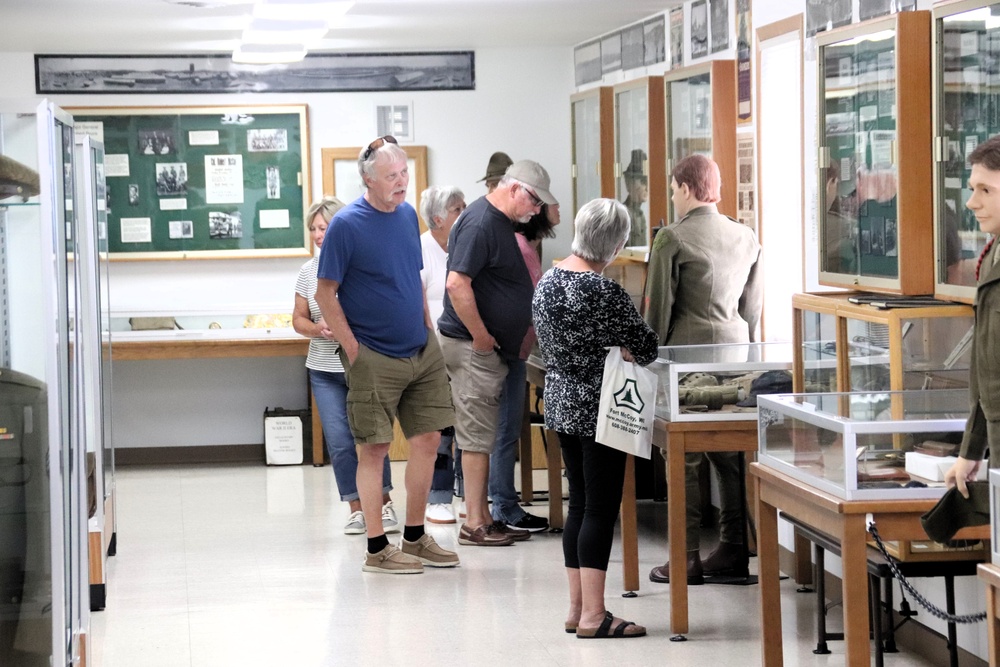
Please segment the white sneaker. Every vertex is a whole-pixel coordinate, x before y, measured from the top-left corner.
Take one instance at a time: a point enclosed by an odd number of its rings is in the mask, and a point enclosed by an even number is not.
[[[347,523],[344,529],[345,534],[362,534],[366,533],[366,525],[363,512],[359,510],[354,512],[350,515]]]
[[[383,505],[382,510],[382,520],[383,530],[385,534],[401,532],[396,514],[391,500]]]
[[[436,524],[456,524],[456,519],[452,504],[438,503],[433,503],[427,505],[425,516],[426,521]]]

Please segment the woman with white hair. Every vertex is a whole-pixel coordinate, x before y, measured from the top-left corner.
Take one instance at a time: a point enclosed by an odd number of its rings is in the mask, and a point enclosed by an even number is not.
[[[576,217],[572,254],[543,275],[533,299],[533,321],[547,370],[544,391],[546,427],[558,433],[569,486],[569,504],[563,537],[564,561],[569,582],[570,608],[564,629],[580,638],[631,638],[647,634],[643,626],[617,618],[605,608],[605,579],[622,493],[627,454],[600,444],[595,437],[603,370],[608,347],[619,346],[625,359],[647,365],[657,358],[656,334],[643,320],[625,289],[601,274],[627,243],[631,227],[630,217],[624,205],[611,199],[596,199],[582,206]]]
[[[428,229],[420,238],[424,268],[420,272],[431,320],[435,324],[442,313],[447,273],[447,248],[449,234],[453,225],[466,206],[463,192],[455,186],[432,186],[421,193],[420,213]],[[455,473],[455,458],[453,452],[454,427],[442,430],[425,516],[428,522],[438,524],[455,524],[456,519],[452,503],[454,495]]]

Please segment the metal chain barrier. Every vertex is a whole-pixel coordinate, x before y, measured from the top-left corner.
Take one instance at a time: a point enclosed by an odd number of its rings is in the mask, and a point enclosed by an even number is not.
[[[894,577],[898,580],[902,588],[909,592],[916,601],[925,609],[934,616],[946,622],[952,622],[960,624],[971,624],[984,621],[987,616],[986,612],[971,614],[959,615],[951,614],[937,607],[918,592],[906,579],[899,569],[896,559],[889,554],[881,539],[874,522],[869,522],[868,531],[872,536],[879,550],[886,559]]]

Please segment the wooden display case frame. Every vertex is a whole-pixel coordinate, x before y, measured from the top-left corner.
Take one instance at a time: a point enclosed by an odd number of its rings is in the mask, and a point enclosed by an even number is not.
[[[944,96],[947,86],[942,80],[941,63],[941,24],[943,19],[966,12],[989,7],[995,3],[988,0],[959,0],[940,3],[933,8],[932,79],[932,118],[934,159],[933,164],[934,287],[934,293],[937,298],[972,304],[976,293],[976,284],[964,285],[947,282],[940,277],[946,273],[947,251],[941,245],[941,220],[939,215],[944,197],[944,177],[942,173],[942,163],[948,160],[947,139],[942,127],[944,122],[941,116],[944,106]],[[972,269],[976,263],[976,256],[961,261],[964,277],[971,277]],[[964,182],[959,185],[964,189],[969,185]],[[997,90],[995,85],[987,89]]]
[[[848,352],[849,338],[847,328],[847,319],[883,324],[888,326],[890,386],[887,391],[904,391],[904,382],[902,326],[904,320],[944,318],[973,317],[972,307],[963,304],[935,305],[912,308],[901,308],[882,310],[866,304],[852,304],[848,299],[857,293],[839,292],[826,294],[802,293],[793,295],[793,391],[798,393],[805,392],[803,351],[804,337],[802,311],[833,315],[836,319],[836,371],[838,392],[849,392],[851,367]]]
[[[717,203],[718,211],[733,218],[737,218],[737,186],[738,181],[737,158],[737,134],[736,130],[738,114],[737,89],[737,66],[735,60],[715,60],[674,70],[664,75],[664,112],[666,156],[667,160],[666,185],[669,193],[670,175],[677,160],[673,150],[669,98],[669,84],[709,73],[711,92],[711,140],[710,151],[713,159],[719,166],[722,179],[722,199]],[[668,215],[673,216],[672,205],[668,204]]]
[[[615,198],[615,149],[614,94],[611,87],[606,86],[571,95],[570,100],[570,116],[572,160],[571,171],[573,198],[573,216],[585,202],[580,201],[578,186],[579,173],[591,166],[581,164],[576,142],[577,130],[575,108],[576,104],[594,99],[598,99],[599,129],[598,127],[599,159],[595,167],[599,176],[600,186],[600,198]]]
[[[645,170],[648,181],[649,204],[648,227],[651,240],[652,230],[662,220],[667,224],[667,204],[669,191],[666,167],[664,112],[664,78],[660,76],[648,76],[613,86],[613,118],[612,131],[614,164],[612,177],[614,188],[610,196],[621,201],[625,199],[617,194],[617,184],[627,166],[618,161],[620,150],[618,132],[618,94],[627,91],[645,88],[647,96],[647,164]]]
[[[889,29],[895,31],[896,123],[893,158],[897,171],[897,278],[857,275],[823,271],[823,244],[819,248],[820,285],[903,295],[925,295],[934,292],[933,231],[932,129],[930,108],[931,90],[931,12],[922,10],[904,12],[825,32],[816,36],[818,82],[824,82],[822,48]],[[824,105],[826,100],[824,86],[817,85],[817,138],[821,143],[826,138]],[[817,178],[818,192],[824,192],[828,159],[824,159],[828,147],[820,145]],[[820,238],[825,238],[824,211],[818,211]]]

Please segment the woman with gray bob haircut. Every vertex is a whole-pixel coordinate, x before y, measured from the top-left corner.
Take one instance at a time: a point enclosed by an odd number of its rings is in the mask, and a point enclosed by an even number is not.
[[[424,222],[430,230],[438,229],[441,225],[441,221],[445,220],[450,217],[451,209],[457,208],[462,203],[458,213],[465,209],[464,200],[464,193],[456,186],[432,186],[422,192],[420,204],[420,213]]]
[[[623,247],[630,233],[630,218],[623,204],[610,199],[596,199],[582,206],[576,218],[576,231],[571,255],[546,272],[536,287],[532,305],[533,322],[546,367],[544,394],[546,427],[557,432],[569,485],[569,505],[563,533],[563,556],[569,591],[569,607],[564,629],[580,638],[625,638],[645,636],[646,628],[615,616],[604,607],[606,574],[621,500],[627,456],[624,452],[604,446],[595,439],[604,364],[609,346],[620,347],[624,359],[647,366],[657,358],[657,335],[642,319],[626,290],[601,274]]]
[[[575,219],[575,233],[571,248],[572,253],[583,259],[591,262],[609,264],[622,249],[630,234],[631,222],[627,209],[624,205],[612,199],[594,199],[581,207]]]

